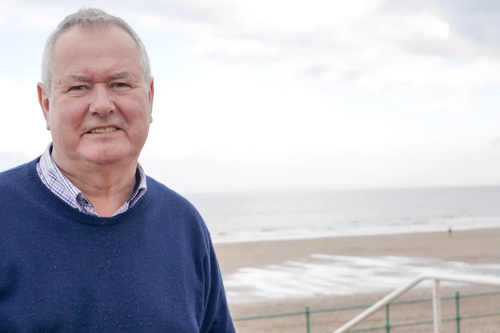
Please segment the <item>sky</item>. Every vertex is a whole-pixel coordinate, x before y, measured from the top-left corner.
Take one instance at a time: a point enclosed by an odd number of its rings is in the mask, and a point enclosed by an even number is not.
[[[237,191],[458,186],[498,186],[500,182],[500,115],[497,109],[500,84],[500,2],[479,0],[352,0],[348,1],[326,0],[168,0],[118,1],[0,0],[0,95],[2,103],[0,141],[0,171],[38,157],[51,141],[37,100],[36,85],[40,80],[41,56],[46,38],[63,18],[84,6],[97,7],[125,19],[140,35],[149,53],[155,82],[155,97],[150,135],[140,159],[147,173],[174,189],[183,192]]]

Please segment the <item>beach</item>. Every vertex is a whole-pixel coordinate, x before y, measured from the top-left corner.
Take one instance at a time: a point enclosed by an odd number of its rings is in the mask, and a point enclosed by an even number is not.
[[[495,277],[495,264],[500,264],[500,229],[481,229],[479,230],[385,235],[345,237],[230,243],[215,244],[222,274],[230,283],[226,288],[233,296],[231,279],[240,272],[279,268],[286,264],[320,262],[330,256],[338,262],[350,258],[368,258],[373,261],[382,258],[397,263],[384,271],[392,270],[396,273],[404,268],[408,271],[407,276],[415,277],[420,270],[427,272],[434,265],[444,267],[448,273],[456,271],[452,263],[464,268],[460,273],[476,274],[479,269]],[[354,292],[335,294],[335,283],[326,285],[325,289],[333,289],[332,294],[293,295],[247,302],[240,302],[237,297],[230,297],[230,305],[233,318],[303,311],[307,305],[311,310],[367,304],[372,304],[393,290],[401,286],[400,280],[385,280],[388,283],[383,290],[363,291],[363,284],[370,280],[359,281],[359,289]],[[236,322],[237,332],[305,332],[305,315]],[[315,314],[311,316],[312,332],[327,332],[337,328],[362,310],[354,310],[341,313],[329,313]],[[407,306],[400,306],[391,313],[391,322],[426,320],[432,320],[432,303]],[[485,313],[500,312],[500,297],[471,298],[462,301],[461,314]],[[462,328],[472,327],[474,332],[500,332],[500,316],[482,319],[462,321]],[[452,295],[457,291],[465,293],[496,291],[500,289],[492,286],[468,285],[443,285],[443,296]],[[431,296],[431,289],[422,287],[413,290],[400,299],[409,299]],[[367,321],[360,326],[376,326],[385,324],[384,313],[374,315],[371,321]],[[396,332],[430,332],[432,327],[428,325],[420,328],[397,329]],[[455,306],[449,302],[443,302],[443,316],[453,315]],[[444,331],[456,332],[456,323],[447,323]],[[405,264],[398,265],[397,258],[408,258]],[[352,283],[356,284],[356,276],[351,276]],[[329,266],[332,273],[336,270]]]

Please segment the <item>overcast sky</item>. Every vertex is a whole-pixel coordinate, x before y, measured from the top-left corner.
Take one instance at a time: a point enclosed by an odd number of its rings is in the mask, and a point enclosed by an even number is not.
[[[476,0],[348,0],[302,0],[175,0],[103,1],[0,0],[0,91],[1,97],[0,168],[4,169],[39,156],[50,141],[37,100],[36,84],[40,79],[40,60],[45,40],[61,19],[85,5],[99,7],[128,21],[142,38],[150,54],[156,90],[151,131],[141,158],[147,172],[176,190],[191,191],[328,188],[356,188],[500,185],[500,114],[498,110],[500,79],[500,2]]]

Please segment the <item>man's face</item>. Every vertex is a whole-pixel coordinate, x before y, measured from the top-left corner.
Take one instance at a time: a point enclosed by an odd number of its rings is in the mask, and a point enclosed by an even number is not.
[[[114,27],[105,30],[83,31],[73,27],[59,37],[54,47],[53,64],[52,91],[47,93],[40,84],[38,88],[40,103],[53,140],[52,156],[56,162],[67,169],[80,163],[91,163],[103,165],[115,163],[132,163],[136,161],[146,140],[152,118],[151,114],[154,90],[153,81],[149,85],[145,80],[139,57],[138,47],[130,36],[121,29]]]

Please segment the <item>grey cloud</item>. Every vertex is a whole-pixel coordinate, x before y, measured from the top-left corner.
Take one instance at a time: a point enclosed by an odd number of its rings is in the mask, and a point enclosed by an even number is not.
[[[455,33],[460,36],[471,40],[488,48],[500,49],[500,2],[489,0],[424,0],[420,1],[404,0],[391,0],[384,6],[386,10],[397,11],[403,13],[416,13],[420,11],[430,11],[442,15],[448,22]]]
[[[313,66],[306,67],[303,72],[304,75],[307,76],[317,77],[322,75],[323,74],[328,71],[328,69],[322,66],[318,65],[311,65]]]
[[[388,0],[380,7],[361,20],[351,22],[354,34],[352,39],[341,38],[334,26],[318,26],[313,29],[299,32],[260,26],[258,22],[245,22],[237,16],[238,2],[233,1],[209,2],[198,0],[153,0],[143,1],[139,12],[136,1],[124,1],[110,0],[105,3],[104,9],[113,6],[133,15],[140,13],[161,18],[182,20],[195,22],[206,28],[212,37],[251,43],[262,45],[264,49],[277,50],[272,55],[258,52],[231,52],[222,48],[208,49],[202,54],[210,60],[234,65],[258,62],[286,63],[297,72],[299,76],[322,78],[329,76],[336,82],[355,82],[384,68],[390,66],[395,53],[399,56],[438,57],[454,60],[469,60],[478,57],[489,57],[498,58],[500,54],[500,2],[481,0]],[[444,19],[451,29],[451,36],[446,39],[437,39],[424,36],[402,36],[381,33],[378,28],[386,23],[388,18],[400,17],[402,21],[419,13],[436,15]],[[79,6],[82,2],[75,0],[47,0],[43,6]],[[378,48],[381,52],[365,59],[362,55],[370,49]],[[101,1],[90,0],[85,5],[100,7]],[[397,23],[393,23],[385,29],[397,29]],[[34,0],[22,0],[26,3],[39,4]]]
[[[317,30],[302,34],[291,35],[286,32],[266,31],[252,32],[252,26],[242,26],[235,15],[236,11],[235,2],[209,3],[205,1],[187,0],[148,0],[141,3],[140,13],[141,12],[172,18],[191,20],[203,23],[213,28],[218,29],[221,34],[242,38],[257,38],[263,42],[275,42],[287,44],[295,43],[300,46],[306,48],[320,44],[327,49],[331,44],[332,36],[336,32],[330,30],[323,32]],[[500,48],[500,2],[488,0],[423,0],[419,1],[407,0],[388,0],[373,15],[373,28],[375,28],[377,19],[383,19],[384,13],[394,12],[409,15],[414,15],[418,13],[438,13],[450,21],[452,30],[464,37],[489,47]],[[434,49],[439,54],[447,54],[442,50],[454,47],[448,43],[444,43],[445,46],[417,40],[414,47],[409,47],[410,50],[418,50],[421,46],[426,54]],[[136,1],[127,1],[107,0],[104,8],[114,6],[128,12],[138,12]],[[56,7],[65,6],[80,6],[82,1],[76,0],[46,0],[43,5]],[[103,2],[95,0],[88,0],[85,5],[101,7]],[[24,3],[39,4],[36,0],[23,0]]]
[[[440,0],[444,9],[444,14],[448,16],[454,28],[463,36],[483,45],[500,50],[500,2],[494,1],[458,1]]]
[[[383,4],[382,9],[385,11],[394,11],[404,13],[413,13],[421,11],[428,11],[439,12],[443,14],[453,14],[462,13],[474,15],[480,13],[489,13],[500,12],[500,2],[489,0],[422,0],[418,1],[410,0],[388,0]]]
[[[494,48],[499,51],[500,47],[500,13],[488,13],[490,14],[480,13],[482,14],[470,15],[464,18],[463,16],[458,18],[458,29],[462,35],[475,41],[483,45]]]
[[[498,1],[490,0],[434,0],[433,2],[443,7],[451,10],[455,10],[459,12],[478,13],[483,13],[500,12],[500,4]]]
[[[500,147],[500,137],[497,137],[491,140],[491,144],[495,147]]]

